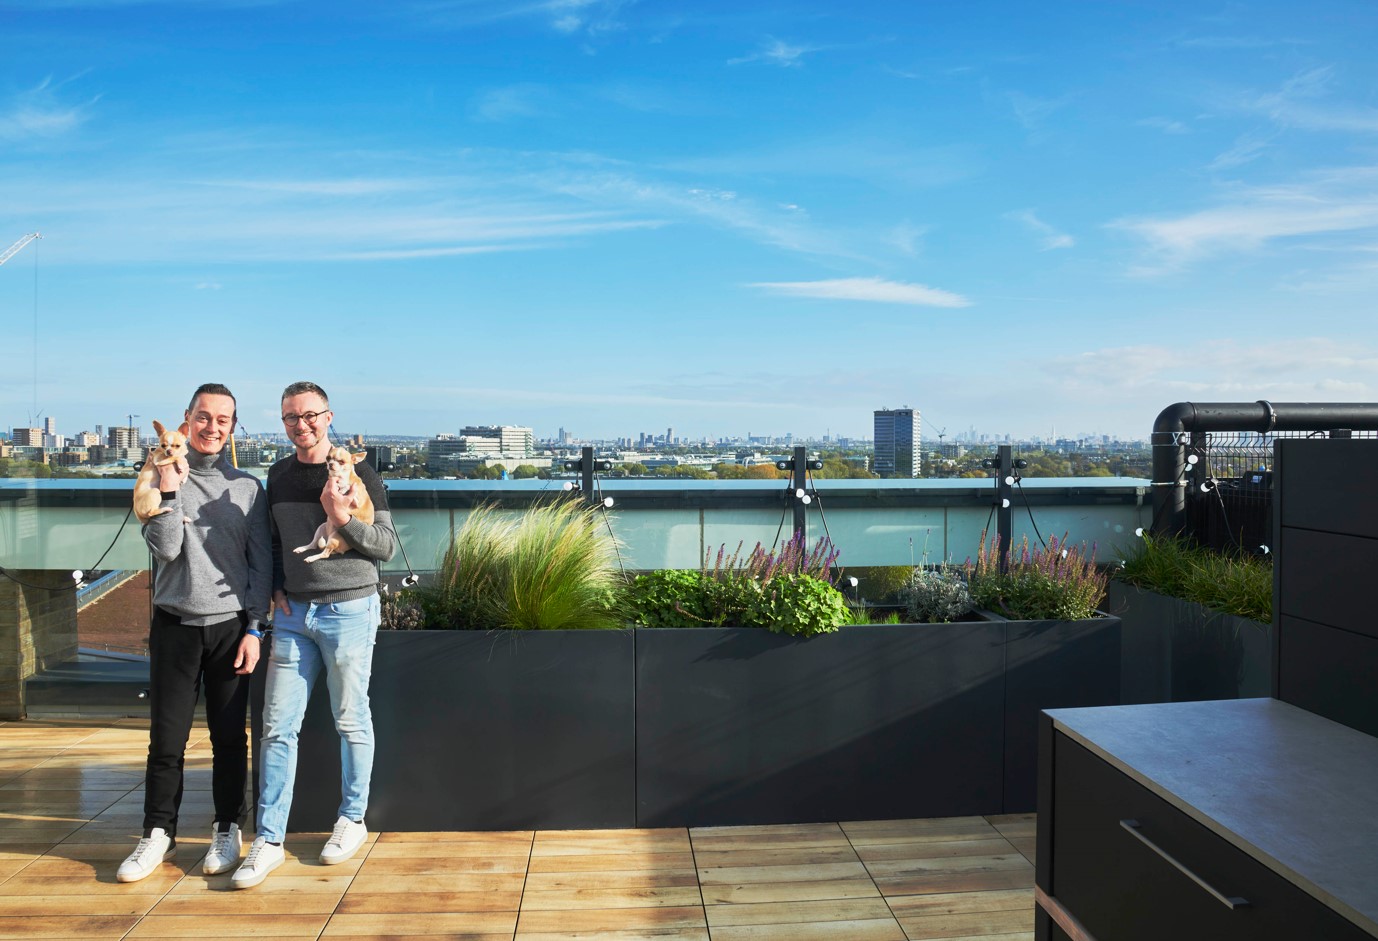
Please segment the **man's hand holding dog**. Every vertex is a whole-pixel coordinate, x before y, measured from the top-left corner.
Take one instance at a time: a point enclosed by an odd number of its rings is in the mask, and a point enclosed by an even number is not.
[[[172,493],[178,491],[189,475],[189,466],[185,458],[178,458],[175,462],[164,465],[160,465],[156,467],[159,479],[158,489],[165,493]]]
[[[322,492],[321,499],[321,504],[326,513],[328,520],[336,527],[342,527],[350,521],[352,507],[352,492],[340,493],[333,481],[328,480]]]

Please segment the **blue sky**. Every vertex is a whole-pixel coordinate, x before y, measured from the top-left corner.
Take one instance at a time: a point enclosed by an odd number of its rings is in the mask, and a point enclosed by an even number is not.
[[[0,269],[0,426],[24,425],[35,408],[68,433],[139,416],[175,418],[197,383],[222,380],[235,390],[248,431],[279,430],[277,396],[288,382],[309,377],[329,390],[343,432],[430,434],[473,423],[513,423],[601,438],[641,433],[870,435],[872,409],[910,405],[923,410],[926,431],[1145,436],[1159,410],[1176,401],[1368,401],[1378,390],[1378,4],[1363,2],[1282,3],[632,2],[625,0],[399,0],[381,3],[250,0],[0,0],[0,249],[31,230],[45,235]]]

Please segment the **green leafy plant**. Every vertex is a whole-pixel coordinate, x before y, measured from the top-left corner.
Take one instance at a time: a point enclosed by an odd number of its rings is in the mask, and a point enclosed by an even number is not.
[[[626,592],[627,605],[640,625],[647,627],[733,626],[762,627],[776,632],[807,636],[833,630],[848,621],[850,613],[842,594],[829,582],[839,574],[833,567],[838,554],[825,537],[809,549],[797,535],[777,552],[757,544],[743,560],[741,543],[730,555],[725,545],[705,558],[701,571],[663,570],[636,576]]]
[[[906,613],[912,623],[944,623],[954,621],[971,612],[975,606],[970,589],[960,573],[949,564],[945,563],[933,569],[918,567],[912,570],[908,584],[901,589],[899,598],[906,608]]]
[[[712,623],[713,608],[705,589],[703,573],[698,571],[665,569],[638,575],[628,586],[625,596],[628,608],[634,612],[638,623],[648,628],[671,628],[705,626]]]
[[[1030,547],[1026,536],[1016,552],[1002,552],[997,535],[987,547],[987,533],[983,531],[976,561],[967,560],[964,568],[974,605],[1020,620],[1079,620],[1094,617],[1104,597],[1108,576],[1094,565],[1094,545],[1088,553],[1083,547],[1066,547],[1066,536],[1050,539],[1046,548]],[[1001,572],[1001,555],[1007,556],[1007,571]]]
[[[622,583],[612,537],[599,522],[597,510],[569,500],[538,504],[514,518],[501,515],[490,505],[474,510],[441,559],[435,582],[415,593],[429,628],[473,630],[605,629],[623,626],[619,589]]]
[[[762,590],[748,611],[750,621],[763,623],[772,631],[789,635],[807,637],[835,631],[848,620],[849,610],[842,594],[826,582],[807,574],[783,574],[772,578],[762,586]]]
[[[904,623],[903,617],[896,611],[884,611],[864,605],[849,606],[849,615],[846,623],[854,626],[877,625],[895,625]]]
[[[1239,552],[1222,552],[1199,546],[1182,537],[1156,536],[1145,533],[1140,543],[1125,558],[1115,577],[1119,580],[1166,595],[1198,603],[1210,609],[1266,623],[1272,620],[1273,569],[1270,557],[1258,557]]]

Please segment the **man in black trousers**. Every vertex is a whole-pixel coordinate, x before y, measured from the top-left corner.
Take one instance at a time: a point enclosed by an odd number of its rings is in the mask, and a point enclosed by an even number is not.
[[[212,785],[215,815],[210,847],[202,866],[208,875],[237,867],[243,850],[240,830],[247,772],[246,713],[250,673],[256,665],[271,594],[272,553],[266,496],[258,479],[231,466],[223,453],[236,424],[236,401],[227,387],[208,383],[197,390],[186,412],[189,450],[186,460],[158,469],[163,514],[151,517],[142,533],[157,562],[153,619],[150,629],[150,745],[146,771],[143,837],[117,870],[118,882],[137,882],[174,855],[183,784],[184,758],[198,696],[203,686],[213,755]]]

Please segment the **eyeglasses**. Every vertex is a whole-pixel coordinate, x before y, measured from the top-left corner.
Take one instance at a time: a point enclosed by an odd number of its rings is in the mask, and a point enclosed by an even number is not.
[[[321,416],[330,411],[328,409],[324,412],[308,412],[300,414],[286,414],[281,417],[284,424],[290,427],[296,427],[300,421],[305,421],[310,425],[314,425]]]

